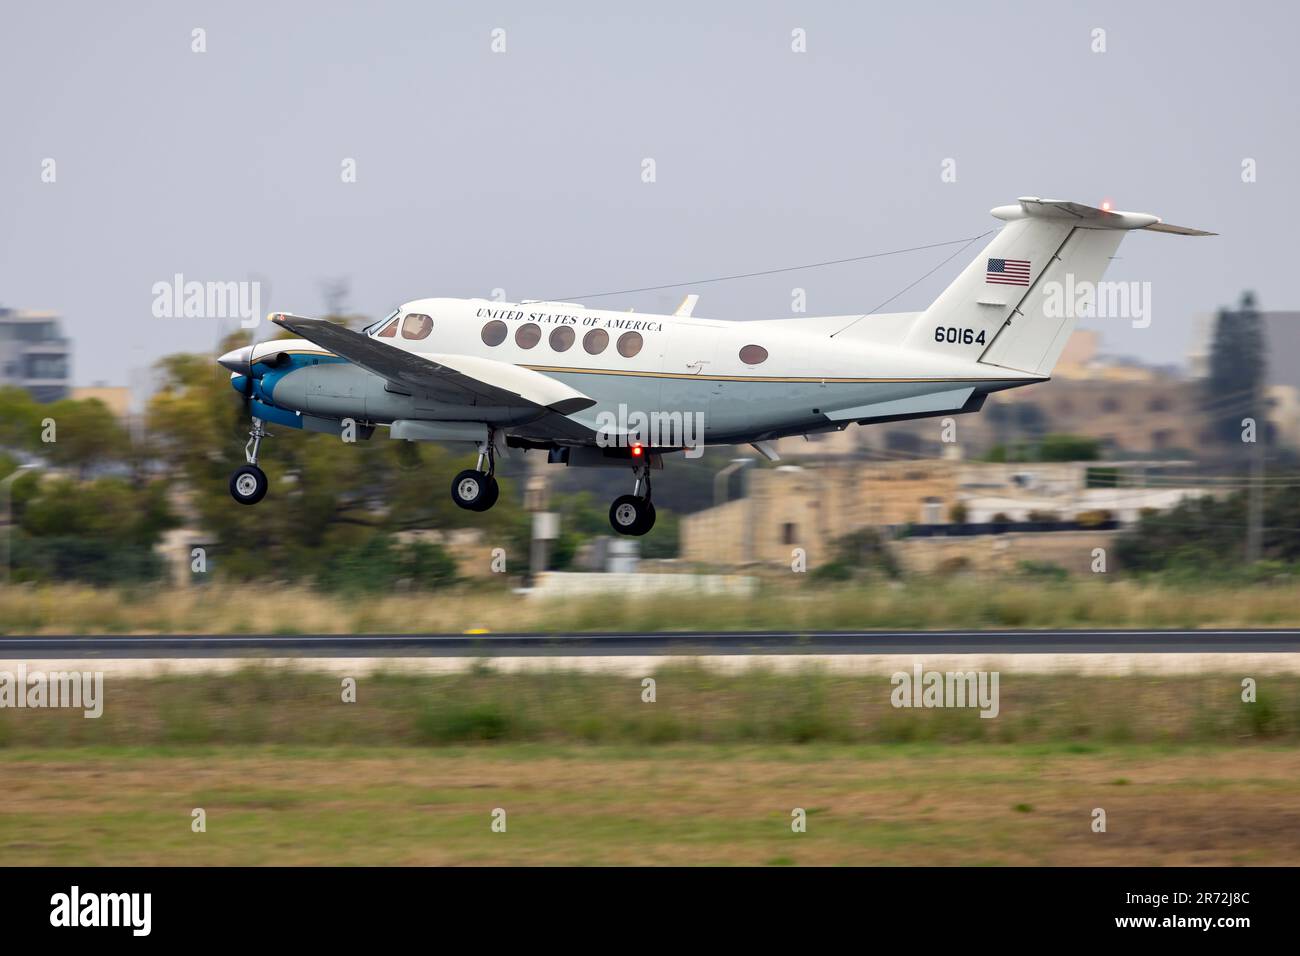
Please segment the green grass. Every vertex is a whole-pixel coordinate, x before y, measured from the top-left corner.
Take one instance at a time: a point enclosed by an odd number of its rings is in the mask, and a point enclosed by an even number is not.
[[[893,708],[889,677],[837,674],[810,667],[792,674],[755,670],[729,676],[694,666],[673,665],[655,671],[657,702],[643,703],[640,677],[566,671],[499,673],[486,666],[447,676],[382,673],[358,679],[356,703],[342,703],[340,677],[254,664],[234,674],[107,679],[102,718],[87,721],[79,711],[0,709],[0,748],[165,747],[182,754],[208,747],[274,744],[303,747],[340,745],[445,747],[465,744],[491,748],[513,743],[601,745],[636,749],[693,743],[732,747],[749,745],[1015,743],[1071,748],[1080,753],[1126,745],[1293,743],[1300,741],[1300,676],[1261,677],[1257,703],[1242,703],[1238,675],[1088,677],[1076,675],[1002,674],[999,717],[984,720],[976,709]]]

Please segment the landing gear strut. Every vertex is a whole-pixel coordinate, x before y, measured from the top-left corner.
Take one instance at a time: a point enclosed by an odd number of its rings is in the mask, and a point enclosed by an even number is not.
[[[479,445],[478,458],[475,469],[467,469],[457,474],[452,482],[451,493],[454,502],[463,509],[479,512],[487,511],[495,504],[499,496],[499,486],[494,476],[495,466],[495,450],[493,436],[489,434],[489,440]],[[485,460],[487,464],[487,470],[483,471]]]
[[[229,487],[234,500],[244,505],[252,505],[261,501],[267,492],[268,486],[267,477],[257,464],[261,441],[268,436],[261,418],[253,417],[249,440],[245,448],[247,464],[235,471],[230,480]]]
[[[654,526],[656,514],[655,508],[651,500],[650,470],[649,462],[635,466],[636,477],[633,494],[621,496],[615,499],[610,508],[609,515],[610,524],[616,532],[624,535],[639,536],[646,534]]]

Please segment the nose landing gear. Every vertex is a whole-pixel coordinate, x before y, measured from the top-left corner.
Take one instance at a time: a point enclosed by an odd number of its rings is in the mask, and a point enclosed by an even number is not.
[[[610,508],[609,515],[610,524],[615,531],[623,535],[636,536],[644,535],[654,526],[656,515],[655,508],[651,500],[650,471],[649,464],[636,466],[636,478],[633,494],[621,496],[615,499]]]
[[[268,437],[262,420],[254,416],[246,449],[247,464],[234,472],[229,483],[230,492],[235,501],[247,505],[257,504],[265,497],[269,483],[267,477],[257,464],[261,441]]]
[[[477,512],[487,511],[495,504],[499,496],[499,486],[494,476],[495,466],[495,450],[493,442],[490,437],[487,442],[480,445],[476,468],[463,470],[454,477],[451,488],[452,500],[461,508]],[[487,471],[483,470],[485,459],[487,463]]]

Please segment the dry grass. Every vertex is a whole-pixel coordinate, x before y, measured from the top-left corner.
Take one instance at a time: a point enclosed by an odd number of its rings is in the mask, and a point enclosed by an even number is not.
[[[619,596],[557,600],[530,599],[501,588],[441,592],[338,597],[295,587],[222,585],[188,589],[103,590],[69,585],[0,587],[0,632],[13,633],[441,633],[483,628],[495,632],[518,631],[820,629],[862,628],[1295,626],[1300,625],[1300,588],[1283,584],[1177,586],[1150,582],[1078,580],[1047,583],[1029,580],[920,579],[818,588],[810,583],[765,583],[761,598],[675,596],[670,599],[640,599]]]

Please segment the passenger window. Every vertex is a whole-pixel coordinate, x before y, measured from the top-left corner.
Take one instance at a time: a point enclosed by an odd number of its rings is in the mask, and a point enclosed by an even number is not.
[[[768,357],[768,353],[766,349],[758,345],[750,344],[740,349],[739,356],[742,362],[749,365],[757,365],[763,363]]]
[[[541,331],[540,326],[534,323],[526,323],[518,328],[515,334],[515,342],[521,348],[526,349],[530,349],[536,346],[541,338]]]
[[[575,338],[575,332],[571,327],[565,326],[559,326],[550,333],[549,340],[550,347],[557,352],[563,352],[568,350],[574,344]]]
[[[625,358],[630,358],[636,356],[641,350],[643,343],[642,336],[636,332],[627,332],[620,337],[617,344],[617,351]]]
[[[498,346],[506,339],[508,332],[507,326],[503,321],[497,320],[492,320],[483,327],[481,334],[482,341],[489,346]]]
[[[421,340],[427,338],[433,327],[433,320],[429,315],[412,313],[407,315],[403,321],[402,332],[402,338],[410,340]]]
[[[589,354],[596,355],[600,354],[607,348],[609,340],[608,333],[602,329],[593,329],[584,336],[583,344],[584,348]]]

